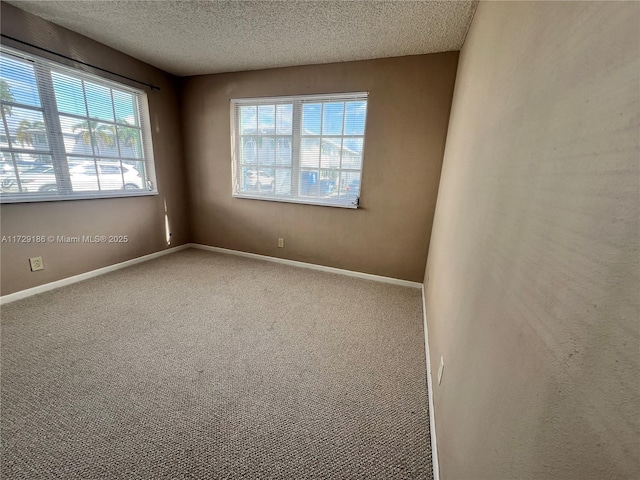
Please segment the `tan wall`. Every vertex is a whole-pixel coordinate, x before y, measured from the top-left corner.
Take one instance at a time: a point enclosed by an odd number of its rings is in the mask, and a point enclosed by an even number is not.
[[[193,77],[186,79],[183,85],[183,130],[191,196],[193,240],[199,243],[416,281],[422,280],[436,198],[458,54],[458,52],[439,54]],[[356,210],[231,198],[230,98],[345,92],[370,91],[369,99],[362,184],[361,209]],[[286,238],[285,249],[277,249],[277,237]]]
[[[479,6],[461,54],[426,275],[428,324],[434,373],[443,354],[445,367],[442,385],[435,387],[435,414],[442,478],[448,480],[474,479],[628,479],[640,477],[639,377],[640,353],[639,223],[639,47],[640,3],[487,3]]]
[[[187,213],[186,185],[179,122],[178,80],[172,76],[87,38],[17,9],[2,2],[2,33],[136,79],[160,86],[161,90],[147,91],[153,132],[153,140],[159,195],[129,198],[10,204],[1,205],[1,235],[127,235],[131,238],[127,244],[105,245],[48,244],[44,245],[1,244],[1,291],[3,295],[81,273],[167,248],[164,223],[164,202],[166,201],[172,235],[172,245],[178,245],[187,242],[190,234]],[[41,255],[46,269],[38,272],[30,272],[28,257]],[[2,39],[3,43],[43,56],[42,52]]]

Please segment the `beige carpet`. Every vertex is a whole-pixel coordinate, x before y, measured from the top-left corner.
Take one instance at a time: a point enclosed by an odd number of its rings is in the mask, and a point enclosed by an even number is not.
[[[186,250],[139,265],[3,306],[1,338],[1,402],[2,479],[432,479],[420,290],[197,250]]]

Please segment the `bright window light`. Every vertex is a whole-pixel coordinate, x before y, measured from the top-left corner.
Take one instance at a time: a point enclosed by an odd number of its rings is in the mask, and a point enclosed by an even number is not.
[[[3,46],[0,50],[0,97],[1,111],[0,138],[0,199],[3,203],[144,195],[156,193],[147,102],[145,92]]]
[[[235,99],[231,101],[232,121],[233,185],[233,197],[357,208],[360,195],[368,93],[341,94],[250,99]]]

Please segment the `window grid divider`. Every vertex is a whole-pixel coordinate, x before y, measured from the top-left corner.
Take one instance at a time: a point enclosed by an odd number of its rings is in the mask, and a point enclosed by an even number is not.
[[[342,183],[343,174],[342,176],[343,169],[342,164],[343,164],[344,146],[345,131],[346,121],[346,101],[343,105],[342,117],[341,134],[342,132],[341,139],[340,156],[339,165],[340,169],[338,175],[339,175],[338,182],[338,196],[342,198],[342,191],[344,187]]]
[[[301,136],[294,133],[302,131],[302,105],[300,101],[294,101],[292,105],[292,135],[293,139],[292,144],[291,167],[292,165],[290,184],[291,197],[298,198],[300,195],[299,181],[300,177]]]
[[[41,65],[35,64],[34,71],[40,97],[40,103],[43,109],[43,116],[47,130],[47,136],[50,153],[53,159],[58,158],[58,161],[53,161],[54,172],[58,188],[67,193],[72,191],[71,181],[66,160],[61,124],[57,112],[57,104],[55,101],[55,93],[51,76],[51,70]]]

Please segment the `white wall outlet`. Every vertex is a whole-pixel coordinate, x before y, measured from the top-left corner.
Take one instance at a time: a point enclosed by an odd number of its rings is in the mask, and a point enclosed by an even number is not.
[[[30,268],[31,266],[31,271],[37,271],[42,270],[44,269],[44,265],[42,259],[42,257],[38,256],[40,257],[33,257],[29,258]]]
[[[285,240],[284,238],[278,238],[278,248],[284,248]]]
[[[438,371],[438,385],[440,385],[442,379],[444,367],[444,361],[442,356],[441,355],[440,363]]]

